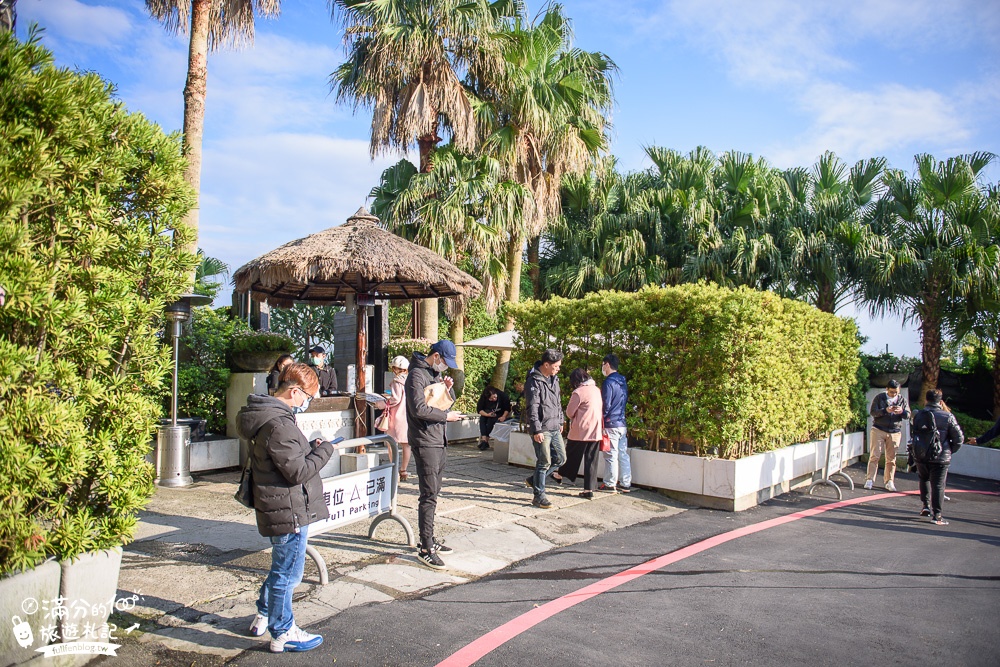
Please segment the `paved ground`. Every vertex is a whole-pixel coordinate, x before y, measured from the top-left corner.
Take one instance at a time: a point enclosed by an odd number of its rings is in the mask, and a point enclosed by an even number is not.
[[[945,510],[952,525],[937,528],[917,518],[918,499],[860,490],[845,493],[845,501],[872,500],[821,512],[830,500],[794,493],[739,514],[687,508],[649,492],[581,501],[569,490],[552,492],[558,509],[546,512],[530,507],[521,469],[498,464],[469,446],[450,449],[449,492],[441,505],[441,531],[458,550],[446,559],[453,569],[442,574],[415,565],[409,550],[393,544],[375,544],[357,535],[329,535],[316,540],[331,566],[331,584],[321,588],[309,574],[295,601],[296,620],[328,639],[321,649],[301,655],[270,655],[264,641],[242,636],[253,612],[252,600],[270,561],[252,526],[252,517],[230,500],[233,479],[206,479],[186,490],[160,490],[143,521],[143,540],[130,545],[122,575],[122,592],[142,592],[144,607],[120,623],[139,621],[142,629],[119,650],[120,659],[101,659],[94,664],[238,665],[496,665],[823,664],[867,662],[893,664],[996,664],[1000,581],[1000,496],[954,493]],[[406,486],[399,504],[415,526],[415,489]],[[998,492],[1000,487],[954,477],[948,486]],[[912,476],[900,475],[900,492],[917,488]],[[820,513],[788,522],[804,509]],[[860,483],[864,472],[855,467],[848,472]],[[177,517],[181,505],[198,517]]]
[[[740,515],[696,509],[603,535],[584,543],[546,553],[481,580],[417,599],[356,608],[311,628],[327,637],[325,645],[309,654],[274,656],[261,646],[233,661],[238,665],[470,665],[876,665],[997,665],[1000,637],[996,621],[1000,612],[1000,501],[998,497],[954,492],[948,505],[949,527],[936,527],[918,517],[919,500],[913,497],[885,496],[877,490],[846,495],[873,500],[782,523],[782,519],[830,503],[797,492]],[[613,588],[607,578],[671,552],[685,549],[693,554],[658,570],[654,565],[632,572],[633,579]],[[713,546],[704,541],[740,529],[753,529],[778,524]],[[476,642],[486,645],[463,656],[458,652]],[[898,483],[902,491],[916,486],[906,478]]]

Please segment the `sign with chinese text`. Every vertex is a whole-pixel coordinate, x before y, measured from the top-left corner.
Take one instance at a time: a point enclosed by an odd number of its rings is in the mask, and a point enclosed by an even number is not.
[[[310,536],[387,512],[391,511],[391,489],[393,465],[387,464],[373,468],[322,479],[324,499],[329,510],[330,518],[321,522],[310,524],[308,531]]]

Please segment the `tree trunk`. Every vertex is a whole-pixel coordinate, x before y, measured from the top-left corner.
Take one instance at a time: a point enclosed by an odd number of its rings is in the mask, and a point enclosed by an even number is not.
[[[464,323],[465,315],[463,311],[456,314],[456,317],[450,322],[449,333],[452,341],[456,346],[456,363],[459,369],[464,372],[464,347],[460,345],[464,342]]]
[[[836,309],[836,299],[833,285],[828,282],[820,282],[818,286],[816,307],[823,312],[834,314]]]
[[[187,162],[184,174],[185,181],[194,189],[197,199],[194,207],[188,212],[183,221],[187,225],[194,231],[194,236],[190,244],[184,249],[192,253],[197,252],[198,242],[200,195],[200,182],[206,93],[207,89],[207,61],[209,29],[212,0],[193,0],[190,30],[189,57],[187,79],[184,92],[183,149]]]
[[[993,417],[1000,420],[1000,334],[994,341],[994,356],[992,377],[993,379]]]
[[[920,327],[922,352],[922,361],[921,365],[922,379],[920,394],[918,401],[921,406],[925,404],[927,391],[937,388],[939,378],[941,350],[941,324],[939,316],[928,312],[932,311],[932,307],[927,309],[921,314],[921,323]]]
[[[434,341],[438,341],[438,316],[439,308],[438,299],[422,299],[419,306],[418,337]],[[436,131],[418,138],[419,154],[419,167],[420,173],[429,173],[432,168],[430,158],[433,151],[441,140]]]
[[[523,258],[523,239],[518,232],[509,242],[507,252],[507,265],[509,280],[507,287],[506,300],[507,304],[518,304],[520,297],[520,286]],[[511,354],[511,350],[502,350],[500,354],[491,379],[491,385],[498,388],[505,388]],[[504,330],[509,331],[514,328],[514,321],[509,315]]]
[[[539,262],[540,248],[540,234],[529,240],[527,251],[528,269],[533,288],[533,298],[540,299],[542,295],[540,280],[540,266]]]

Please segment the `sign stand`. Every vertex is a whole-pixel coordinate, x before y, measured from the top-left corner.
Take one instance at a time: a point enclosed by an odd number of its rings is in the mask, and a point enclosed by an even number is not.
[[[854,491],[854,484],[852,479],[842,471],[844,460],[844,451],[846,443],[846,430],[838,429],[831,432],[828,437],[827,461],[823,471],[823,478],[812,484],[809,489],[809,496],[820,485],[832,486],[836,491],[838,500],[842,500],[842,492],[838,484],[830,478],[837,476],[842,477],[849,486],[850,490]]]
[[[377,466],[322,479],[325,500],[330,512],[329,519],[309,525],[308,538],[369,518],[373,518],[368,535],[372,539],[377,526],[385,520],[397,521],[405,532],[408,546],[415,547],[416,542],[412,528],[406,519],[396,511],[396,503],[399,479],[399,445],[390,435],[374,435],[355,439],[345,443],[340,443],[340,447],[353,447],[364,446],[370,452],[372,445],[379,449],[384,445],[391,451],[391,462]],[[309,545],[307,540],[306,553],[317,565],[322,586],[330,582],[325,560],[315,547]]]

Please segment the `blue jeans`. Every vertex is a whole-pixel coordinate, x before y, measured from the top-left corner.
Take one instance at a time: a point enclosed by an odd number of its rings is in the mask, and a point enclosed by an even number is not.
[[[631,472],[630,457],[627,446],[626,427],[605,428],[609,436],[610,442],[610,451],[604,453],[605,469],[604,484],[609,487],[619,485],[625,487],[630,487],[632,477]]]
[[[270,571],[261,588],[257,604],[258,613],[268,617],[268,630],[274,639],[293,627],[292,600],[294,590],[301,581],[303,577],[307,538],[307,526],[300,526],[300,533],[292,533],[269,538],[272,545],[272,563]]]
[[[543,440],[539,443],[532,439],[536,460],[536,466],[532,481],[533,489],[535,498],[545,497],[545,481],[549,474],[558,469],[566,460],[565,444],[560,431],[542,432]]]

